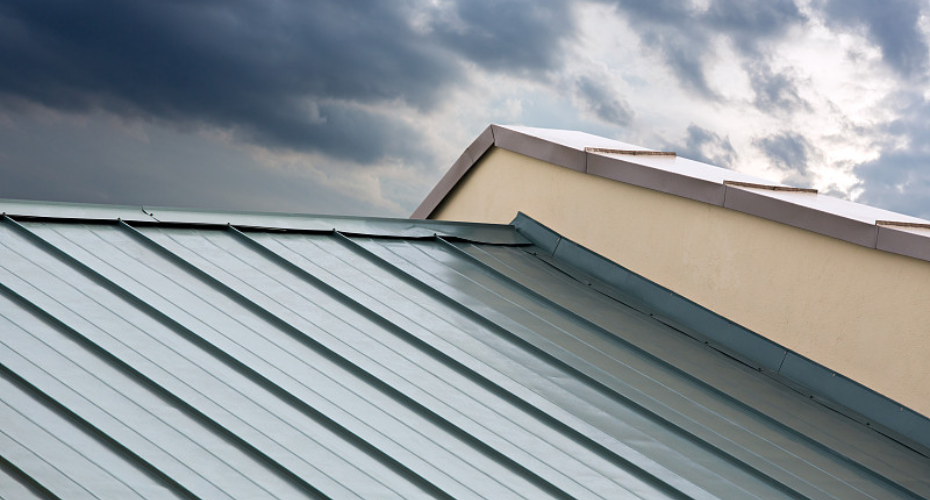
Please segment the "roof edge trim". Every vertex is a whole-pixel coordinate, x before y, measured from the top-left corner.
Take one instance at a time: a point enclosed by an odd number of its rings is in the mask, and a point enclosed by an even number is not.
[[[18,220],[49,220],[93,223],[122,221],[150,225],[209,227],[233,226],[242,230],[259,231],[340,232],[354,235],[390,238],[423,239],[438,236],[456,240],[495,245],[524,245],[531,244],[510,225],[474,223],[447,221],[315,215],[280,213],[242,212],[180,209],[176,208],[140,206],[100,205],[0,199],[0,213]]]
[[[693,338],[705,339],[710,346],[764,373],[797,391],[809,396],[814,400],[899,442],[930,458],[930,418],[923,415],[855,381],[727,319],[712,311],[566,238],[520,211],[512,223],[516,230],[540,249],[555,258],[613,287],[631,300],[630,306],[652,315],[661,321]]]
[[[466,174],[495,143],[493,125],[490,125],[470,144],[413,213],[410,219],[427,219]]]
[[[603,148],[586,147],[582,149],[575,148],[504,126],[493,124],[486,128],[462,154],[413,213],[410,219],[427,219],[432,215],[465,176],[493,146],[580,172],[609,179],[627,184],[726,208],[869,248],[930,262],[930,235],[906,233],[904,229],[926,229],[901,223],[885,224],[866,222],[850,217],[763,194],[758,191],[811,194],[824,197],[815,189],[728,180],[718,182],[660,169],[636,162],[636,155],[650,156],[660,152],[646,150],[633,154],[612,156],[594,150]]]

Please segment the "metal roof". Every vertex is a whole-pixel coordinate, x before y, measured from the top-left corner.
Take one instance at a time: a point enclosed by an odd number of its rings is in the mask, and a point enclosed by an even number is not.
[[[0,474],[0,498],[266,497],[645,498],[930,498],[930,466],[923,433],[927,423],[901,408],[902,420],[876,420],[799,384],[784,367],[755,362],[748,333],[607,261],[521,217],[514,227],[262,214],[234,214],[0,201]],[[785,353],[778,365],[798,364]],[[878,406],[892,404],[873,394]]]
[[[817,193],[815,189],[798,189],[751,176],[743,173],[672,155],[646,155],[611,153],[604,150],[637,151],[653,151],[641,147],[581,132],[516,126],[489,125],[470,145],[414,212],[411,218],[424,219],[430,216],[465,175],[491,147],[498,147],[580,172],[699,201],[775,221],[871,248],[930,261],[930,221]]]

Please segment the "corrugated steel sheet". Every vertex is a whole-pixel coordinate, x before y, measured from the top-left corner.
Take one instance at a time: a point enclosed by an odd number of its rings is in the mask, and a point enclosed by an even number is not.
[[[426,225],[402,228],[373,219],[335,221],[335,230],[291,229],[260,224],[218,226],[215,214],[170,222],[64,217],[58,209],[4,216],[0,226],[0,492],[3,498],[298,498],[454,497],[459,498],[736,498],[894,499],[930,497],[930,461],[926,456],[851,419],[564,272],[510,227],[466,226],[467,237],[420,235]],[[343,234],[340,224],[357,229]]]

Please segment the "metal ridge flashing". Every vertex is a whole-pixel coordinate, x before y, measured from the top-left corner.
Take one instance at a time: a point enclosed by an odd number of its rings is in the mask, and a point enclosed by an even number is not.
[[[597,147],[585,147],[584,150],[587,153],[593,153],[617,155],[644,156],[653,156],[676,157],[678,153],[672,152],[645,150],[617,149]]]
[[[508,225],[410,219],[307,215],[303,214],[221,211],[140,206],[100,205],[44,202],[0,199],[0,213],[18,219],[82,222],[121,221],[134,223],[182,226],[214,227],[233,226],[244,230],[268,231],[330,232],[336,230],[349,234],[377,237],[423,239],[439,236],[457,240],[500,245],[527,245],[528,241]]]
[[[877,213],[876,217],[869,220],[856,212],[863,211],[849,206],[836,209],[835,199],[819,194],[816,189],[785,186],[756,179],[750,176],[673,156],[668,152],[654,151],[591,135],[564,131],[505,126],[492,124],[471,144],[410,217],[416,219],[427,219],[441,204],[472,167],[494,146],[576,171],[721,207],[781,223],[866,247],[930,262],[930,222],[884,221],[879,216],[895,216],[893,213],[860,205],[856,206]],[[658,168],[654,161],[673,162],[677,159],[686,162],[680,171],[664,167]],[[807,201],[785,199],[791,194],[812,195]],[[690,167],[702,167],[704,171],[688,172]]]
[[[494,145],[497,147],[580,172],[587,172],[587,160],[588,154],[582,149],[575,148],[498,125],[491,125],[494,137]]]
[[[875,225],[841,215],[819,210],[750,190],[741,186],[725,185],[726,191],[724,207],[733,210],[810,231],[870,248],[875,248],[877,230]]]
[[[930,419],[851,379],[786,348],[695,303],[566,238],[520,211],[512,223],[516,230],[542,251],[559,261],[594,277],[618,291],[623,302],[629,301],[628,305],[652,316],[682,332],[765,374],[825,406],[896,440],[930,458]]]
[[[410,218],[415,219],[426,219],[439,205],[461,179],[495,143],[493,131],[493,126],[488,126],[465,150],[413,213]]]
[[[799,192],[814,194],[818,194],[818,189],[806,188],[787,186],[772,184],[766,184],[736,181],[726,180],[722,184],[757,189],[764,189],[774,191]]]
[[[919,223],[903,221],[885,220],[876,220],[875,224],[879,226],[892,226],[908,228],[930,229],[930,223]]]
[[[877,225],[876,249],[888,252],[902,255],[926,261],[930,261],[930,232],[923,234],[910,231],[913,229],[919,229],[911,226],[902,226],[896,224],[892,225]]]
[[[620,158],[607,156],[595,153],[589,153],[586,173],[600,177],[636,186],[715,205],[722,206],[724,202],[724,186],[719,183],[675,172],[671,172],[624,160]]]

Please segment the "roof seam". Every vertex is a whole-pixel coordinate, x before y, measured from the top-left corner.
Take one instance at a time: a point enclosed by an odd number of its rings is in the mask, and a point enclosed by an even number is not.
[[[526,480],[558,497],[569,498],[571,497],[553,484],[497,450],[459,426],[381,379],[355,363],[315,340],[311,339],[313,343],[331,354],[338,364],[345,365],[347,370],[423,417],[491,459],[521,476]],[[245,243],[268,257],[274,255],[273,261],[293,274],[300,276],[347,307],[395,332],[402,329],[385,319],[373,313],[362,305],[306,271],[245,235],[239,232]],[[288,324],[289,328],[309,338],[295,327]],[[234,227],[230,226],[230,230],[237,231]],[[270,318],[278,317],[270,313]],[[332,234],[341,234],[334,230]]]
[[[690,374],[672,365],[628,341],[610,333],[595,323],[534,291],[468,254],[454,245],[439,238],[454,253],[461,256],[490,275],[532,297],[539,302],[547,305],[547,309],[557,310],[594,330],[602,333],[620,342],[627,348],[641,356],[677,374],[690,382],[763,418],[766,418],[756,410],[711,386]],[[607,391],[609,396],[620,398],[630,405],[648,414],[674,432],[702,447],[712,449],[735,465],[762,480],[793,495],[801,494],[786,483],[767,474],[757,467],[721,448],[715,444],[661,415],[654,410],[647,408],[587,374],[581,375],[594,382],[596,387],[602,387]],[[692,421],[697,425],[703,427],[698,421]]]
[[[554,256],[556,253],[558,249],[560,244],[562,243],[563,239],[561,236],[559,236],[553,249],[551,254]]]
[[[151,390],[159,397],[169,400],[192,418],[221,436],[230,444],[263,464],[286,481],[299,489],[317,497],[326,497],[319,490],[282,464],[274,460],[264,452],[194,406],[147,376],[98,346],[95,351],[103,355],[113,364]],[[60,260],[68,262],[90,280],[96,282],[112,293],[133,305],[169,329],[189,339],[203,339],[140,298],[28,229],[7,218],[35,242],[46,249]],[[235,361],[241,370],[253,371],[245,365]],[[121,227],[133,228],[120,220]],[[93,346],[98,345],[87,340]],[[257,379],[261,377],[253,372]],[[217,358],[223,359],[221,355]]]
[[[175,256],[176,261],[214,282],[220,291],[271,323],[276,325],[296,340],[325,357],[374,388],[384,393],[412,411],[422,416],[456,437],[473,446],[480,452],[499,462],[501,454],[476,438],[441,417],[411,398],[328,347],[239,293],[225,285],[181,257]],[[390,464],[394,459],[350,430],[345,428],[318,410],[308,405],[285,389],[278,386],[269,380],[271,391],[279,396],[285,394],[323,420],[323,425],[332,427],[337,434],[365,452],[374,451],[382,458],[386,459],[383,463]],[[152,240],[151,243],[172,255],[176,255]],[[254,378],[265,379],[259,374],[255,373]],[[507,466],[508,458],[504,457],[503,466]]]
[[[163,471],[78,414],[33,384],[4,364],[0,362],[0,376],[8,379],[15,385],[19,386],[32,397],[40,401],[54,413],[72,422],[93,439],[116,454],[124,457],[138,470],[158,483],[184,498],[194,499],[199,498]],[[46,321],[53,317],[34,304],[0,283],[0,292],[10,297],[24,305],[35,314],[40,311]],[[61,330],[63,326],[56,321],[52,321],[53,328]],[[73,336],[84,337],[68,328],[64,328]],[[125,485],[135,493],[140,494],[130,485]],[[29,477],[31,485],[35,481]],[[41,487],[36,481],[35,485]]]
[[[53,500],[61,500],[61,497],[54,494],[28,473],[17,466],[0,453],[0,469],[11,476],[26,488],[40,497]]]
[[[377,322],[377,316],[365,307],[321,280],[288,259],[230,225],[229,228],[233,234],[249,247],[314,287],[322,290],[326,293],[345,305],[360,312],[364,317]],[[340,426],[342,437],[352,442],[362,450],[392,468],[402,476],[418,485],[422,490],[440,498],[451,498],[442,489],[351,431]],[[393,329],[401,328],[388,322]],[[340,234],[334,230],[332,234]]]
[[[605,387],[598,381],[562,360],[524,339],[506,327],[488,318],[450,297],[444,292],[399,268],[399,267],[347,238],[344,243],[350,244],[361,254],[379,263],[391,272],[416,288],[425,291],[471,319],[544,359],[588,381],[606,393],[614,393],[611,389]],[[603,450],[609,460],[617,461],[645,476],[674,494],[680,495],[675,489],[692,490],[692,498],[696,494],[699,499],[704,497],[700,488],[658,464],[637,464],[630,458],[621,455],[617,452],[581,436],[581,441],[591,444],[593,451]],[[659,477],[660,474],[674,474],[675,478]],[[446,245],[455,246],[437,237],[437,241],[443,241]],[[661,469],[655,471],[657,465]],[[624,443],[617,443],[625,447]],[[634,401],[633,406],[638,406]],[[634,454],[639,454],[633,449]]]

